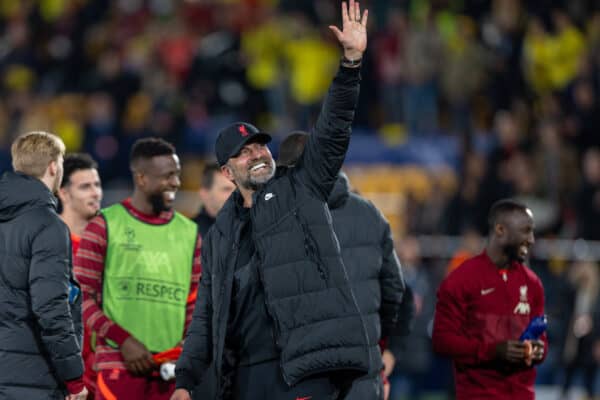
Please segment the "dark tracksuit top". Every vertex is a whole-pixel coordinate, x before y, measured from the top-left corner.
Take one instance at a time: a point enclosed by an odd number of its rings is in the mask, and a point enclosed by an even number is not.
[[[69,300],[69,287],[79,286],[72,275],[71,246],[68,228],[56,213],[56,200],[48,188],[39,180],[20,173],[6,172],[0,181],[0,399],[63,399],[67,393],[65,385],[69,382],[81,379],[83,372],[83,361],[81,355],[82,326],[81,319],[81,295]]]
[[[349,184],[345,175],[341,173],[329,198],[328,203],[332,216],[334,228],[339,241],[345,266],[367,328],[369,345],[374,351],[370,353],[378,358],[372,361],[372,370],[368,376],[354,382],[351,390],[345,400],[375,400],[383,397],[383,386],[380,378],[381,358],[378,347],[380,339],[392,336],[400,337],[408,334],[410,322],[414,314],[411,296],[405,296],[405,285],[399,260],[396,254],[389,224],[382,214],[371,202],[349,191]],[[394,311],[400,303],[405,311],[399,315]]]
[[[522,400],[534,400],[535,367],[509,365],[495,359],[495,348],[498,343],[508,340],[517,340],[532,318],[544,314],[544,290],[541,282],[534,272],[522,264],[515,262],[506,274],[506,280],[485,252],[466,261],[449,275],[442,283],[438,291],[432,340],[434,351],[453,359],[457,400],[499,399]],[[541,339],[548,345],[545,333]]]

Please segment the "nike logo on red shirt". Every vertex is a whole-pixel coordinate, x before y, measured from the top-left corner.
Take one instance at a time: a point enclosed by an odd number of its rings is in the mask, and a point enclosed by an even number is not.
[[[296,400],[308,400],[312,399],[312,396],[309,396],[305,397],[297,397]]]

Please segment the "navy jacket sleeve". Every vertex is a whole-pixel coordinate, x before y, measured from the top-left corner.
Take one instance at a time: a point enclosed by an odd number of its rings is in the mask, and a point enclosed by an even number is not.
[[[83,375],[83,363],[81,355],[80,340],[74,324],[68,297],[69,293],[69,283],[72,278],[71,267],[71,248],[67,227],[57,218],[47,224],[32,238],[32,255],[29,273],[29,284],[32,310],[35,316],[43,345],[58,376],[63,382],[79,378]],[[81,320],[81,316],[75,316],[77,321]]]
[[[317,121],[309,136],[302,157],[294,170],[300,180],[319,198],[326,201],[336,181],[347,151],[350,139],[352,124],[359,93],[360,73],[360,68],[348,68],[341,66],[330,87]]]

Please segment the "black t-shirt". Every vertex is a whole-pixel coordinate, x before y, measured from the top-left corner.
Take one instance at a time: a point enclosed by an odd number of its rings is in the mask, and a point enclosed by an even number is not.
[[[201,237],[205,237],[208,231],[215,221],[215,217],[210,216],[203,208],[197,216],[192,219],[198,226]]]
[[[248,209],[242,209],[241,214],[244,224],[240,240],[238,254],[235,268],[230,316],[228,324],[227,347],[231,349],[236,353],[240,367],[280,358],[276,348],[274,335],[273,322],[267,312],[263,287],[259,276],[258,265],[259,260],[252,239],[252,229]]]

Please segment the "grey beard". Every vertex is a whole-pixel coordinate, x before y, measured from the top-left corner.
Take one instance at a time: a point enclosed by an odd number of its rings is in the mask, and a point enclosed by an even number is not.
[[[259,181],[254,178],[250,177],[245,181],[241,182],[241,186],[242,186],[246,189],[257,191],[261,189],[265,186],[267,182],[271,180],[275,174],[275,163],[273,160],[271,163],[271,173],[268,177],[264,178]]]

